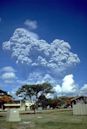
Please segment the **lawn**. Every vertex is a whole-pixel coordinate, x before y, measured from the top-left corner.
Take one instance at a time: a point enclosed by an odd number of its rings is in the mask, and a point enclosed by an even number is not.
[[[55,109],[57,110],[52,110],[39,112],[35,114],[21,114],[21,120],[22,118],[21,122],[16,123],[18,122],[13,123],[7,122],[6,121],[6,113],[0,113],[0,129],[87,129],[87,116],[76,116],[72,115],[72,111],[62,110]]]

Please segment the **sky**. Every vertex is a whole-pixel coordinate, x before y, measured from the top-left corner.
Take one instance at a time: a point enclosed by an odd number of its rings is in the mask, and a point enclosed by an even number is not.
[[[51,83],[58,96],[61,95],[87,95],[87,38],[87,0],[0,0],[0,88],[8,92],[13,95],[15,94],[16,90],[20,87],[25,84],[31,84],[47,82]]]

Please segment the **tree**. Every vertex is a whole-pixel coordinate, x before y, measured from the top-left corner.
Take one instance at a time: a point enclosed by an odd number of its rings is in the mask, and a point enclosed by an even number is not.
[[[25,101],[25,99],[30,98],[31,101],[31,98],[34,94],[33,90],[31,86],[32,85],[23,85],[21,88],[20,87],[16,93],[16,95],[22,97]]]
[[[56,98],[52,99],[48,99],[48,106],[51,108],[56,109],[54,108],[59,108],[60,107],[60,103],[61,103],[59,99],[60,98]]]
[[[5,95],[7,95],[7,92],[0,89],[0,96]]]
[[[12,96],[7,93],[6,91],[0,90],[0,108],[5,109],[4,103],[8,103],[13,101],[13,100]]]
[[[13,102],[12,97],[13,96],[8,95],[4,95],[0,98],[0,102],[1,100],[4,104],[5,103]]]
[[[71,107],[71,99],[74,97],[63,96],[61,97],[59,97],[59,98],[61,102],[61,106],[65,108],[69,107],[70,105]]]
[[[43,109],[47,108],[48,104],[48,100],[44,94],[41,94],[39,97],[37,102],[39,107],[42,107]]]
[[[37,100],[40,95],[45,95],[45,96],[49,93],[54,93],[52,85],[49,83],[44,83],[40,84],[32,85],[32,88],[34,92],[34,94],[36,97]]]
[[[20,88],[18,90],[16,93],[16,95],[22,95],[20,96],[26,99],[29,97],[31,99],[32,96],[35,96],[37,101],[40,95],[45,95],[45,96],[49,93],[54,93],[52,89],[52,85],[48,83],[44,83],[42,84],[35,84],[31,85],[33,84],[29,85],[24,85]]]

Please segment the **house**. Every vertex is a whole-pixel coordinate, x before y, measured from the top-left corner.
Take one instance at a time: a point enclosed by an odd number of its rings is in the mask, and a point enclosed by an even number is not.
[[[87,96],[76,96],[78,97],[74,97],[72,100],[71,98],[71,102],[72,106],[79,103],[83,104],[87,104]]]
[[[2,90],[0,90],[0,108],[1,110],[5,110],[9,109],[16,108],[20,110],[29,110],[31,105],[35,105],[33,104],[35,103],[28,100],[23,101],[21,100],[14,100],[11,95],[7,94],[8,93]]]
[[[73,115],[87,115],[87,96],[79,96],[74,98],[71,100],[71,101],[73,109]]]
[[[33,103],[35,102],[27,101],[29,100],[24,101],[20,100],[15,100],[11,103],[4,103],[5,110],[14,108],[18,109],[22,111],[26,110],[30,110],[30,106],[35,104]]]
[[[4,109],[5,108],[4,104],[7,103],[9,103],[13,101],[13,99],[11,95],[7,94],[8,93],[2,90],[0,90],[0,109]]]

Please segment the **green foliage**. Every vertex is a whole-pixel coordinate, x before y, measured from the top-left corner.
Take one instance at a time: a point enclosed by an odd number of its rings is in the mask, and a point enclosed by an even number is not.
[[[8,95],[7,94],[7,92],[0,89],[0,94]]]
[[[59,99],[61,102],[61,106],[64,105],[66,105],[68,100],[69,100],[73,97],[61,96],[63,97],[59,97]]]
[[[23,85],[21,88],[20,87],[16,93],[17,96],[23,97],[23,99],[27,99],[28,96],[31,100],[31,98],[34,94],[33,90],[31,86],[32,85]]]
[[[52,99],[48,99],[48,103],[49,107],[54,109],[55,108],[59,108],[61,103],[61,102],[58,98],[54,99],[56,98]]]
[[[47,83],[42,83],[44,84],[34,84],[28,85],[24,85],[20,88],[18,90],[16,93],[16,95],[18,95],[24,98],[25,99],[28,97],[31,99],[32,96],[36,96],[36,100],[37,98],[38,100],[39,94],[44,95],[48,94],[49,93],[53,93],[55,92],[51,89],[53,88],[51,84]]]
[[[38,102],[38,106],[42,107],[43,109],[47,108],[48,104],[48,100],[44,94],[41,94],[38,99],[37,104]]]

